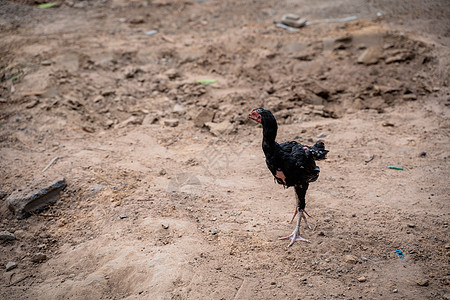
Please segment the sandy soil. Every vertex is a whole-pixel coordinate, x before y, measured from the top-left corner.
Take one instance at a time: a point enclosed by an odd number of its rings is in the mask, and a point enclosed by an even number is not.
[[[213,1],[118,0],[86,1],[64,0],[57,8],[39,9],[33,1],[1,1],[0,6],[0,150],[1,230],[15,234],[15,241],[0,241],[0,298],[5,299],[449,299],[449,206],[450,104],[449,75],[450,7],[446,1]],[[318,181],[310,185],[306,203],[313,229],[302,228],[302,233],[311,243],[296,243],[290,248],[278,237],[291,233],[294,224],[288,224],[295,207],[294,191],[275,184],[266,166],[261,148],[262,128],[246,118],[251,109],[262,106],[273,111],[280,123],[278,141],[297,140],[309,144],[321,138],[330,151],[328,159],[319,163],[322,172]],[[58,202],[45,211],[19,221],[7,208],[5,201],[10,194],[53,176],[64,176],[68,182]],[[284,13],[298,13],[312,22],[297,33],[274,26]],[[43,174],[42,170],[55,156],[60,159]],[[17,262],[17,268],[6,272],[7,262]],[[356,15],[357,20],[342,22],[338,19]],[[216,79],[211,85],[197,82],[203,79]],[[387,169],[391,164],[404,170]],[[395,250],[404,252],[402,260]]]

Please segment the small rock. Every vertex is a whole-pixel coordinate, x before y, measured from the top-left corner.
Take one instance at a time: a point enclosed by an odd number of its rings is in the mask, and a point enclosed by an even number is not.
[[[29,103],[24,107],[28,109],[29,109],[33,108],[39,104],[41,102],[37,99]]]
[[[330,222],[331,221],[330,218],[326,218],[325,217],[324,222]]]
[[[42,61],[41,64],[43,66],[50,66],[52,63],[52,61],[48,60],[44,60],[46,61]]]
[[[163,176],[167,174],[167,173],[165,169],[161,169],[158,174],[161,176]]]
[[[17,267],[17,263],[13,262],[8,262],[6,266],[6,272],[7,272]]]
[[[103,101],[104,99],[105,98],[101,95],[97,95],[99,96],[96,96],[93,100],[94,103],[98,103]]]
[[[177,119],[165,119],[163,122],[165,126],[173,127],[177,127],[179,124],[179,120]]]
[[[427,153],[425,152],[421,152],[419,155],[419,157],[426,157]]]
[[[406,225],[410,228],[415,228],[416,225],[412,223],[409,223]]]
[[[124,219],[128,217],[125,215],[119,215],[120,220],[121,219]]]
[[[16,238],[16,239],[21,240],[25,239],[26,235],[26,232],[23,230],[16,230],[14,233],[14,234]]]
[[[62,227],[66,225],[67,224],[67,220],[64,218],[62,218],[57,221],[57,225],[58,227]]]
[[[181,114],[180,115],[185,113],[186,110],[183,105],[179,104],[175,104],[173,108],[173,112],[177,114]]]
[[[129,23],[132,24],[143,24],[145,20],[144,17],[140,16],[136,16],[138,17],[135,17],[129,20]]]
[[[162,223],[161,225],[164,229],[168,229],[169,228],[169,224],[167,223]]]
[[[211,232],[212,235],[216,235],[218,233],[214,231]]]
[[[133,78],[135,74],[139,71],[141,70],[133,66],[128,66],[124,69],[124,73],[123,73],[125,78]]]
[[[166,71],[165,74],[168,78],[172,80],[180,76],[179,72],[175,69],[170,69]]]
[[[417,285],[422,286],[428,286],[429,284],[429,280],[427,279],[424,279],[416,281]]]
[[[307,20],[295,14],[286,14],[282,16],[281,23],[288,26],[295,28],[300,28],[306,25]]]
[[[0,200],[4,198],[4,196],[5,198],[7,194],[2,190],[0,188]]]
[[[194,125],[198,127],[202,127],[206,124],[205,123],[211,122],[214,117],[214,112],[211,110],[204,108],[199,113],[194,119]]]
[[[391,55],[385,59],[386,64],[388,64],[396,62],[401,62],[415,58],[413,53],[403,49],[398,49],[389,54]]]
[[[205,125],[210,131],[214,136],[220,136],[220,135],[229,133],[234,130],[234,125],[228,121],[226,120],[220,123],[215,123],[211,122],[205,123]]]
[[[37,254],[33,256],[31,260],[35,263],[39,263],[47,259],[47,256],[43,253],[37,253]]]
[[[359,282],[366,282],[367,281],[366,277],[362,276],[357,279]]]
[[[317,138],[325,138],[327,135],[324,133],[319,133],[321,134],[317,135]]]
[[[122,122],[115,127],[122,128],[123,128],[129,125],[141,125],[143,122],[143,117],[131,116],[131,117]]]
[[[38,212],[52,204],[56,203],[60,197],[60,192],[66,185],[65,179],[61,178],[57,180],[54,180],[52,184],[49,184],[49,180],[47,178],[43,177],[27,187],[23,190],[13,192],[6,200],[9,209],[20,219],[28,217],[33,212]],[[41,187],[47,185],[44,189]]]
[[[318,234],[318,236],[325,236],[324,232],[322,231],[321,230]]]
[[[417,95],[413,94],[406,94],[402,96],[403,100],[410,101],[417,100]]]
[[[358,258],[356,256],[350,255],[345,255],[344,258],[344,262],[351,264],[356,264],[358,262]]]
[[[1,231],[0,234],[0,241],[6,241],[15,240],[16,238],[14,234],[7,231]]]
[[[398,289],[394,289],[392,292],[394,293],[398,293]]]
[[[379,60],[383,53],[383,51],[380,47],[376,46],[375,46],[368,48],[358,57],[357,62],[361,64],[369,65],[378,63]]]

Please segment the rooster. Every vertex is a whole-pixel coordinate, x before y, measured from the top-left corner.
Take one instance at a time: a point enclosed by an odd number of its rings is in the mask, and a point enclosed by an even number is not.
[[[285,187],[289,187],[294,186],[297,199],[295,212],[290,222],[291,224],[298,213],[298,218],[296,226],[294,230],[290,235],[279,238],[282,240],[287,239],[291,240],[288,247],[292,246],[297,241],[310,241],[300,236],[300,223],[303,218],[307,226],[311,229],[311,227],[307,221],[306,216],[310,217],[305,208],[305,196],[310,182],[316,181],[319,175],[320,169],[314,161],[324,159],[329,151],[325,150],[324,143],[320,141],[315,143],[313,147],[302,145],[294,141],[290,141],[279,144],[275,141],[278,128],[276,120],[271,112],[262,108],[258,108],[251,111],[249,118],[262,124],[263,130],[263,135],[262,148],[266,158],[266,163],[268,168],[274,176],[274,180]]]

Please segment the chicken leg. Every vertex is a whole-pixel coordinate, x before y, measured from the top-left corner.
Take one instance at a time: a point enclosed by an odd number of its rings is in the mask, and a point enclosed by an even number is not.
[[[304,219],[308,227],[311,229],[311,227],[307,221],[305,214],[309,216],[309,214],[303,209],[297,208],[296,211],[292,220],[294,219],[298,212],[298,218],[297,223],[295,229],[290,235],[284,237],[278,238],[281,240],[288,239],[292,240],[291,241],[287,247],[291,247],[296,241],[301,241],[308,242],[309,244],[310,241],[306,239],[301,237],[299,231],[300,231],[300,227],[301,219]]]
[[[306,215],[310,217],[310,215],[306,212],[305,207],[306,206],[305,199],[306,192],[308,188],[309,184],[304,182],[303,184],[299,184],[295,185],[296,199],[297,199],[296,210],[290,222],[291,223],[295,218],[298,213],[298,218],[296,226],[294,231],[289,235],[285,237],[281,237],[280,240],[288,239],[292,240],[291,241],[288,246],[289,247],[293,245],[295,241],[302,241],[309,242],[309,240],[305,239],[300,236],[300,224],[302,219],[304,219],[307,226],[311,229],[311,227],[306,219]]]

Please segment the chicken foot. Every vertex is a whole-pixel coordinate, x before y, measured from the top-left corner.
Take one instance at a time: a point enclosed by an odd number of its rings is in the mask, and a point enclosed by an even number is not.
[[[310,216],[305,210],[297,208],[295,213],[291,221],[291,223],[296,216],[298,212],[299,214],[297,222],[295,229],[290,235],[284,237],[278,238],[281,240],[288,239],[292,240],[291,241],[288,246],[289,247],[293,245],[295,241],[301,241],[308,242],[309,244],[310,241],[306,239],[301,237],[299,232],[300,230],[300,224],[302,219],[304,219],[309,229],[310,228],[311,230],[311,227],[307,221],[305,214],[309,216]]]

